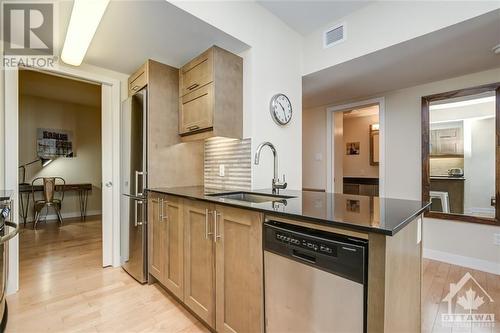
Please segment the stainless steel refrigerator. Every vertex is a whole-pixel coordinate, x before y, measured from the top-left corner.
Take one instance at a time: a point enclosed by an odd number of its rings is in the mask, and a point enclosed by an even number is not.
[[[147,150],[147,89],[139,91],[125,101],[122,106],[121,119],[121,182],[120,186],[121,192],[121,226],[120,230],[121,238],[120,248],[121,264],[124,270],[141,283],[145,283],[147,278],[147,202],[144,190],[148,185]]]

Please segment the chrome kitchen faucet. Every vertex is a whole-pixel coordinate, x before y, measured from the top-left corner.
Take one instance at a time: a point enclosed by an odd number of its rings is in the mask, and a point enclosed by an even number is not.
[[[279,189],[286,189],[287,185],[286,181],[285,180],[285,175],[283,175],[283,180],[281,183],[278,176],[278,156],[277,151],[275,147],[272,143],[268,142],[262,142],[257,148],[257,150],[255,156],[255,165],[259,165],[260,154],[263,147],[268,146],[271,150],[273,154],[274,160],[274,169],[272,183],[272,189],[273,193],[275,193],[279,192]]]

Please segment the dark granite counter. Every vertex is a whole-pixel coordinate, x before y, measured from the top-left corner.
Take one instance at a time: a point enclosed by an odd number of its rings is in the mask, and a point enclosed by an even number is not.
[[[430,179],[433,180],[458,180],[465,181],[465,177],[461,176],[430,176]]]
[[[428,208],[430,204],[419,201],[330,193],[320,192],[285,190],[280,191],[279,195],[294,197],[272,202],[253,203],[211,196],[209,194],[220,193],[229,193],[233,191],[226,191],[207,189],[202,186],[194,187],[152,188],[147,191],[204,201],[259,211],[269,214],[292,218],[299,218],[312,223],[341,227],[358,231],[379,233],[390,236],[394,235],[406,225]],[[264,190],[251,190],[252,193],[272,194],[270,189]]]
[[[13,191],[5,190],[0,190],[0,201],[4,201],[12,199]]]

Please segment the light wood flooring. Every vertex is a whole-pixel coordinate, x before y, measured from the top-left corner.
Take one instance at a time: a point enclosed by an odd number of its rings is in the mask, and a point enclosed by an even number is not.
[[[54,222],[40,223],[39,230],[22,229],[20,237],[20,291],[16,294],[8,296],[9,316],[7,332],[120,332],[139,332],[194,333],[207,331],[198,321],[157,285],[140,285],[120,268],[101,268],[101,221],[97,218],[91,218],[84,223],[77,220],[67,221],[61,229]],[[429,333],[483,332],[500,333],[500,276],[477,271],[432,260],[424,260],[423,268],[422,311],[422,332]],[[485,308],[481,308],[482,312],[494,313],[497,322],[494,328],[452,329],[441,326],[441,314],[447,311],[446,304],[441,301],[449,291],[449,284],[457,282],[466,272],[470,272],[493,298],[496,302]]]
[[[101,235],[101,221],[97,218],[90,218],[85,222],[66,220],[63,227],[59,229],[56,222],[40,223],[37,231],[32,230],[30,225],[20,233],[20,289],[18,293],[7,297],[9,313],[7,332],[121,332],[154,332],[191,333],[207,331],[198,321],[164,291],[155,285],[140,285],[120,268],[102,268]]]

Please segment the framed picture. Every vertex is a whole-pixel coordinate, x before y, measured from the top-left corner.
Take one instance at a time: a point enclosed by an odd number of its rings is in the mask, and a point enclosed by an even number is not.
[[[349,142],[347,143],[346,144],[346,155],[360,155],[360,142]]]
[[[60,157],[74,157],[73,137],[73,133],[70,131],[55,129],[37,128],[37,153],[38,157],[49,159]]]

